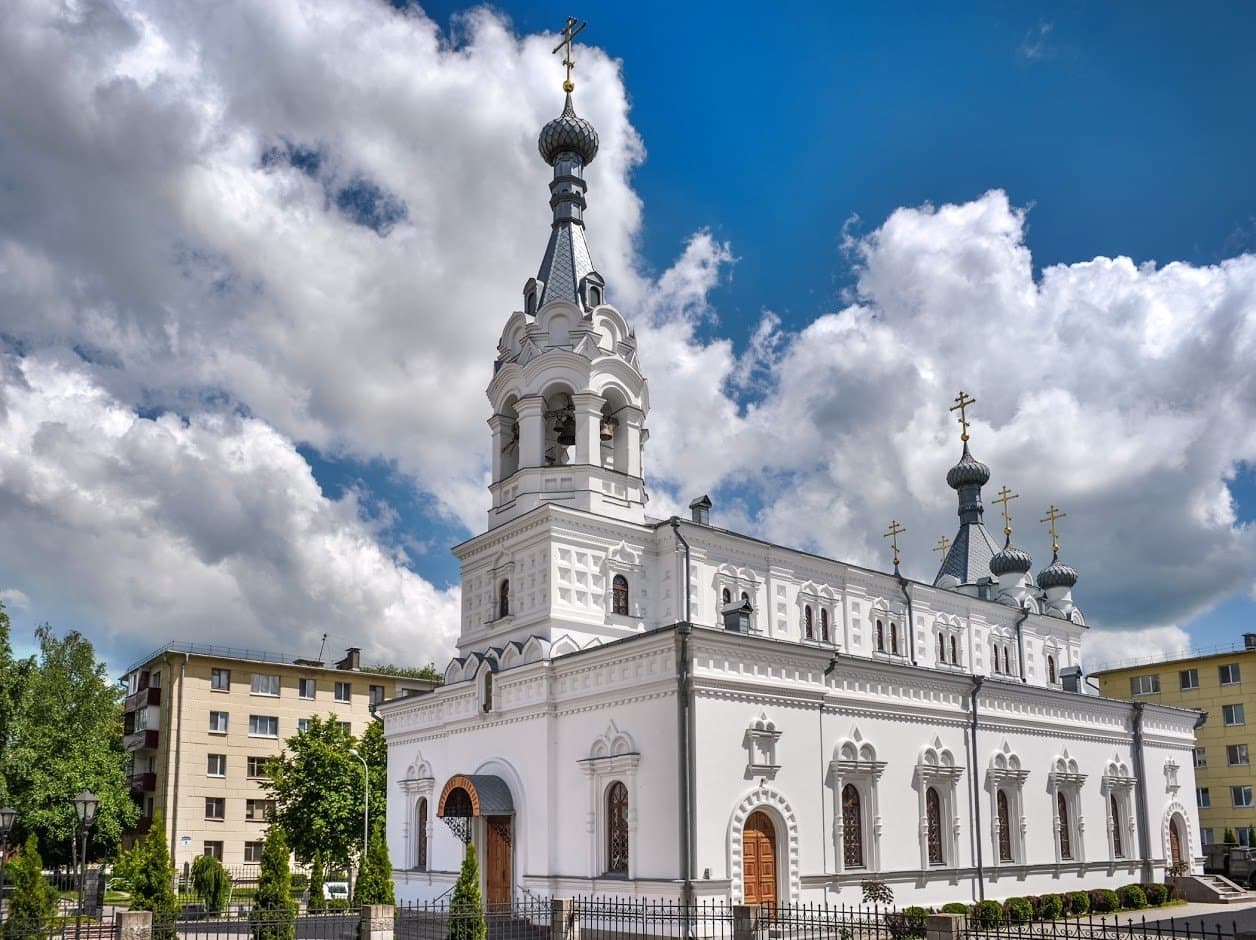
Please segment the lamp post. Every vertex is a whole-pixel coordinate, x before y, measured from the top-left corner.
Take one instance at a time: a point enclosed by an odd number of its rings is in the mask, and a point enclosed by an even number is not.
[[[78,903],[76,921],[75,938],[78,940],[81,932],[81,925],[84,902],[84,886],[86,874],[86,858],[88,835],[96,814],[99,803],[98,799],[90,790],[84,790],[73,799],[76,817],[82,833],[81,842],[80,869],[78,883]]]
[[[8,848],[8,838],[17,815],[16,810],[11,807],[7,806],[0,809],[0,913],[3,913],[4,889],[4,878]],[[0,921],[4,920],[0,916]]]
[[[362,863],[359,867],[359,871],[364,866],[369,848],[369,768],[366,761],[355,748],[351,748],[348,752],[362,763],[364,774],[364,803],[363,826],[363,850]]]

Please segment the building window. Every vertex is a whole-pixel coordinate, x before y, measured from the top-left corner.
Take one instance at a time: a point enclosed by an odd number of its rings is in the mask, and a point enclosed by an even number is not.
[[[205,797],[205,819],[221,821],[225,818],[225,797]]]
[[[1232,805],[1236,807],[1249,807],[1253,805],[1253,788],[1249,785],[1231,786]]]
[[[1238,684],[1240,681],[1240,669],[1238,663],[1219,666],[1219,672],[1220,684],[1225,685]]]
[[[627,875],[629,855],[628,795],[627,786],[621,781],[615,781],[608,789],[606,799],[607,852],[606,871],[610,874]]]
[[[1227,764],[1230,766],[1243,766],[1248,765],[1249,761],[1248,756],[1248,746],[1245,744],[1235,744],[1226,746],[1227,758]]]
[[[892,622],[890,624],[890,651],[892,655],[898,655],[899,651],[898,636],[898,632],[896,623]]]
[[[1244,707],[1242,703],[1236,704],[1227,704],[1223,705],[1223,719],[1224,725],[1229,726],[1241,725],[1245,724]]]
[[[351,721],[336,721],[336,726],[341,730],[347,733],[351,733]]]
[[[204,841],[202,855],[213,857],[221,863],[223,856],[223,841]]]
[[[1209,845],[1214,843],[1214,830],[1210,827],[1206,827],[1200,829],[1201,845]]]
[[[246,799],[246,821],[257,822],[267,821],[273,813],[275,808],[275,801],[268,799]]]
[[[209,714],[209,732],[215,734],[226,734],[228,730],[228,713],[225,711],[213,711],[211,710]]]
[[[482,709],[485,713],[491,711],[493,706],[493,674],[491,669],[485,671],[483,682]]]
[[[334,682],[334,701],[342,703],[348,703],[351,699],[351,683],[340,681]]]
[[[424,872],[428,865],[428,800],[424,797],[419,800],[416,812],[417,845],[416,854],[416,869]]]
[[[230,669],[213,668],[211,671],[211,690],[222,692],[229,692],[230,688]]]
[[[297,722],[298,733],[303,733],[309,730],[311,719],[307,718],[300,718]]]
[[[371,705],[379,705],[385,698],[385,688],[380,685],[370,685],[368,691],[368,700]]]
[[[721,594],[722,605],[727,606],[731,603],[731,592],[729,588],[723,588]]]
[[[1071,831],[1068,803],[1064,792],[1058,792],[1056,796],[1057,808],[1057,824],[1059,831],[1059,849],[1061,859],[1068,860],[1073,859]]]
[[[875,626],[875,638],[876,650],[880,652],[885,652],[885,638],[883,622],[878,619]]]
[[[1207,768],[1206,748],[1197,746],[1193,750],[1193,764],[1196,769]]]
[[[1160,682],[1160,678],[1158,674],[1139,676],[1130,678],[1131,695],[1135,696],[1160,693],[1161,689]]]
[[[821,640],[827,644],[830,640],[829,617],[827,609],[822,608],[820,611]]]
[[[858,789],[852,784],[847,784],[842,791],[843,862],[847,869],[864,867],[863,832],[861,799]]]
[[[1053,685],[1057,682],[1055,658],[1049,655],[1047,657],[1047,662],[1048,682]]]
[[[612,614],[627,616],[629,612],[629,605],[628,582],[625,576],[617,573],[612,580]]]
[[[1210,790],[1206,787],[1196,787],[1197,805],[1200,808],[1210,808]]]
[[[945,663],[946,659],[945,638],[943,634],[939,633],[937,637],[938,645],[938,659],[939,663]]]
[[[316,680],[312,678],[302,678],[298,680],[298,692],[299,698],[306,700],[314,700],[316,696]]]
[[[510,613],[510,584],[509,579],[504,579],[500,582],[498,594],[498,614],[499,618],[507,617]]]
[[[951,664],[958,665],[959,661],[957,647],[957,639],[953,635],[950,639],[950,660]]]
[[[928,860],[930,865],[943,865],[945,861],[943,848],[941,810],[940,800],[937,789],[933,787],[929,787],[926,793],[927,839],[928,849]]]
[[[1191,690],[1199,688],[1198,669],[1186,669],[1179,672],[1180,690]]]
[[[249,715],[249,735],[257,737],[278,738],[278,716]]]
[[[1011,670],[1009,654],[1009,648],[1005,645],[1003,648],[1003,672],[1009,675],[1011,674]]]
[[[814,639],[813,612],[810,605],[805,605],[804,610],[804,633],[806,639]]]
[[[278,697],[280,693],[280,676],[276,674],[263,674],[253,673],[251,677],[250,694]]]
[[[243,859],[245,863],[259,863],[261,862],[264,843],[260,841],[249,841],[244,843],[244,854]]]
[[[1116,794],[1110,794],[1109,801],[1110,822],[1112,829],[1112,841],[1113,854],[1115,858],[1124,858],[1124,854],[1121,833],[1121,815],[1118,800]]]
[[[212,753],[207,755],[207,775],[214,777],[224,777],[226,773],[226,754],[214,754]]]
[[[246,772],[249,778],[254,779],[265,778],[267,775],[267,765],[270,758],[265,756],[248,756]]]
[[[999,833],[998,844],[999,858],[1001,862],[1013,862],[1012,833],[1008,800],[1004,790],[999,789],[997,793],[997,806]]]

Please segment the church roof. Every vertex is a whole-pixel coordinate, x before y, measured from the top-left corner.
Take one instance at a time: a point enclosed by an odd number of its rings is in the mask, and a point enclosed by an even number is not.
[[[538,308],[553,300],[564,300],[579,305],[579,285],[584,277],[594,272],[582,225],[561,222],[552,228],[548,244],[536,279],[544,284],[543,294],[538,299]]]
[[[935,578],[935,585],[945,576],[952,576],[961,584],[971,584],[991,575],[990,563],[998,549],[989,532],[981,522],[970,522],[962,525]]]

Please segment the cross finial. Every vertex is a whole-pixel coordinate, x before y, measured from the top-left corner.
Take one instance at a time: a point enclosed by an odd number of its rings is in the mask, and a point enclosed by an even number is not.
[[[891,521],[888,531],[882,536],[891,539],[893,554],[893,562],[897,570],[900,562],[897,540],[897,536],[908,531],[895,520]]]
[[[1068,515],[1062,512],[1052,504],[1049,506],[1046,516],[1039,522],[1048,523],[1050,533],[1052,541],[1052,548],[1053,556],[1058,555],[1059,546],[1056,522],[1060,519],[1064,518]]]
[[[1004,523],[1004,533],[1006,537],[1010,537],[1012,531],[1010,523],[1013,517],[1010,513],[1008,504],[1015,498],[1019,498],[1019,494],[1012,493],[1007,486],[1002,486],[999,492],[999,497],[991,501],[996,504],[1002,504],[1002,512]]]
[[[572,57],[571,47],[572,41],[578,34],[586,28],[587,22],[581,22],[575,18],[568,16],[563,30],[559,34],[564,38],[554,49],[552,53],[556,54],[561,50],[565,50],[564,58],[562,62],[566,69],[566,76],[563,86],[564,91],[569,94],[574,90],[574,84],[571,79],[572,71],[575,67],[575,63]]]
[[[934,552],[939,553],[944,560],[951,544],[949,539],[944,535],[939,538],[938,544],[931,550]]]
[[[959,416],[958,420],[962,428],[961,441],[967,443],[969,439],[968,429],[970,425],[966,418],[966,408],[977,401],[962,390],[961,390],[954,400],[957,403],[948,408],[952,412],[959,411]]]

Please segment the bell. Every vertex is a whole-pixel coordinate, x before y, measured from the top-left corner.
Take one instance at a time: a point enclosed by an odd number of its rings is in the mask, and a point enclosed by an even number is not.
[[[612,416],[605,416],[601,419],[599,432],[600,440],[605,443],[613,440],[616,429],[618,425],[618,420]]]
[[[575,430],[575,422],[574,415],[568,412],[562,415],[558,420],[555,427],[557,434],[557,443],[562,446],[572,446],[576,443]]]

